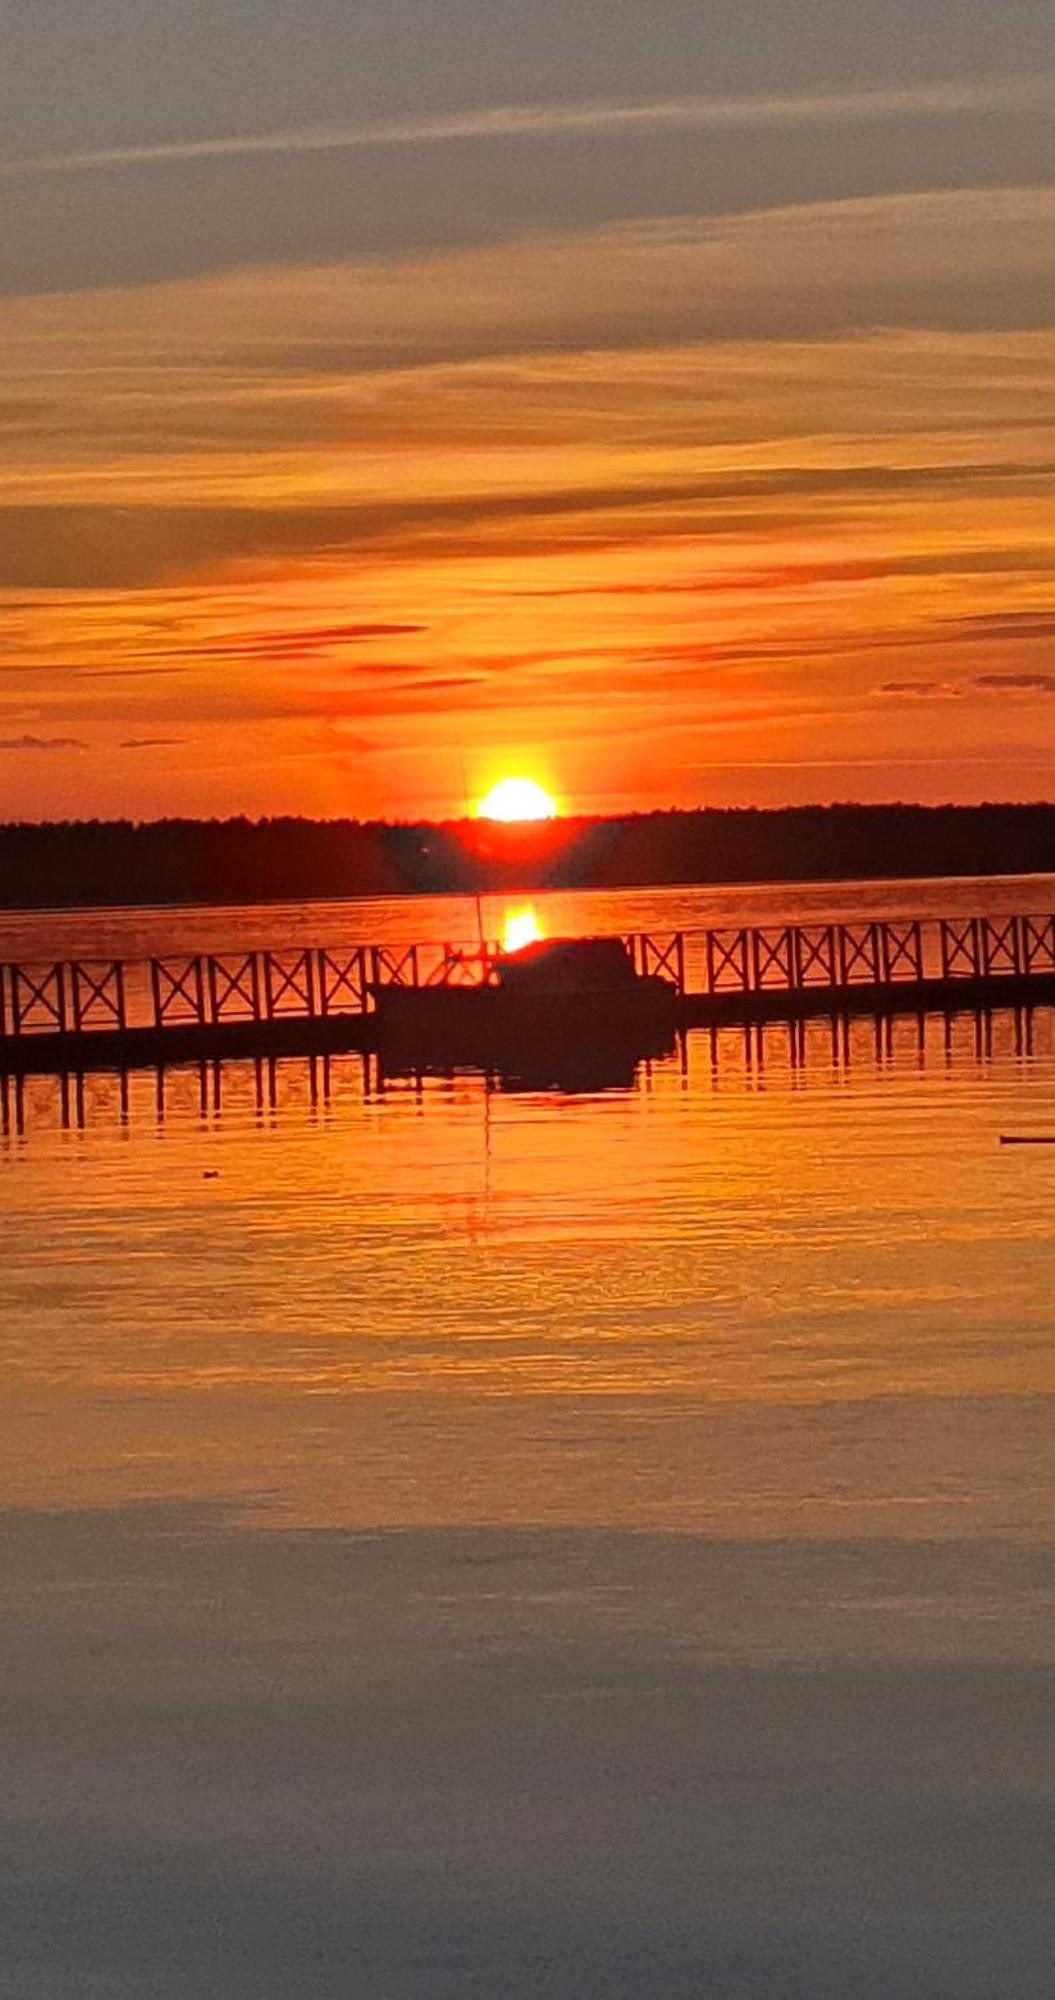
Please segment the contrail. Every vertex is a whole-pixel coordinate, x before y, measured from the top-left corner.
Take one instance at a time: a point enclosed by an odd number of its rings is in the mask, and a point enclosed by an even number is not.
[[[200,161],[436,145],[507,139],[531,140],[582,132],[616,132],[627,129],[723,129],[914,117],[950,116],[1002,108],[1022,108],[1047,102],[1055,96],[1055,72],[1034,75],[876,90],[790,96],[695,96],[647,101],[520,105],[488,108],[423,119],[290,129],[0,160],[0,175],[32,176]]]

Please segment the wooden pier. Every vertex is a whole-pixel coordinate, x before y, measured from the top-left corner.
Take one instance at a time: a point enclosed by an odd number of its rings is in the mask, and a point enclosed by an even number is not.
[[[452,978],[469,983],[481,978],[479,952],[473,947],[409,944],[120,960],[0,964],[0,1075],[127,1068],[223,1058],[368,1051],[375,1045],[371,989],[387,984],[421,986]],[[955,1012],[995,1006],[1055,1003],[1055,916],[1025,915],[632,934],[624,939],[638,973],[665,976],[678,990],[682,1027],[720,1026],[831,1015]]]

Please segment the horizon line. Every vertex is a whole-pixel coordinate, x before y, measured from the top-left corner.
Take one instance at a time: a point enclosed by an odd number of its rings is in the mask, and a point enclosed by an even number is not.
[[[1037,796],[1029,799],[989,798],[971,801],[948,799],[936,801],[896,797],[875,801],[844,798],[821,801],[786,801],[780,804],[717,804],[636,806],[614,811],[569,811],[544,820],[507,822],[484,820],[492,831],[515,839],[581,824],[608,823],[654,817],[698,817],[706,814],[760,818],[805,813],[953,813],[957,814],[1055,812],[1055,797]],[[101,816],[0,820],[0,840],[13,833],[47,830],[118,829],[136,832],[190,827],[217,830],[240,826],[254,830],[273,825],[352,827],[360,829],[437,828],[481,825],[483,816],[470,812],[358,818],[347,814],[265,813],[232,812],[222,816],[169,813],[150,819]],[[1028,872],[1049,873],[1045,868]]]

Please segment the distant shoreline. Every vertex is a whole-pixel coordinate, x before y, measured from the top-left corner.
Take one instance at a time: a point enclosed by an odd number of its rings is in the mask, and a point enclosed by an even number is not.
[[[506,826],[482,821],[399,823],[286,819],[267,820],[25,823],[0,825],[0,911],[49,914],[88,909],[217,908],[427,897],[691,889],[1011,878],[1055,874],[1055,804],[926,807],[893,805],[675,811]]]

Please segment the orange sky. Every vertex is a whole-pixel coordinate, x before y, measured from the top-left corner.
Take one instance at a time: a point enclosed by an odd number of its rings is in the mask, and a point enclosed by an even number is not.
[[[94,284],[13,290],[0,301],[4,490],[0,510],[0,764],[4,816],[254,812],[407,816],[460,810],[463,759],[472,796],[510,769],[530,772],[572,810],[836,799],[1055,796],[1055,619],[1051,425],[1055,414],[1054,190],[1033,185],[891,192],[702,216],[666,215],[497,231],[491,239]]]

